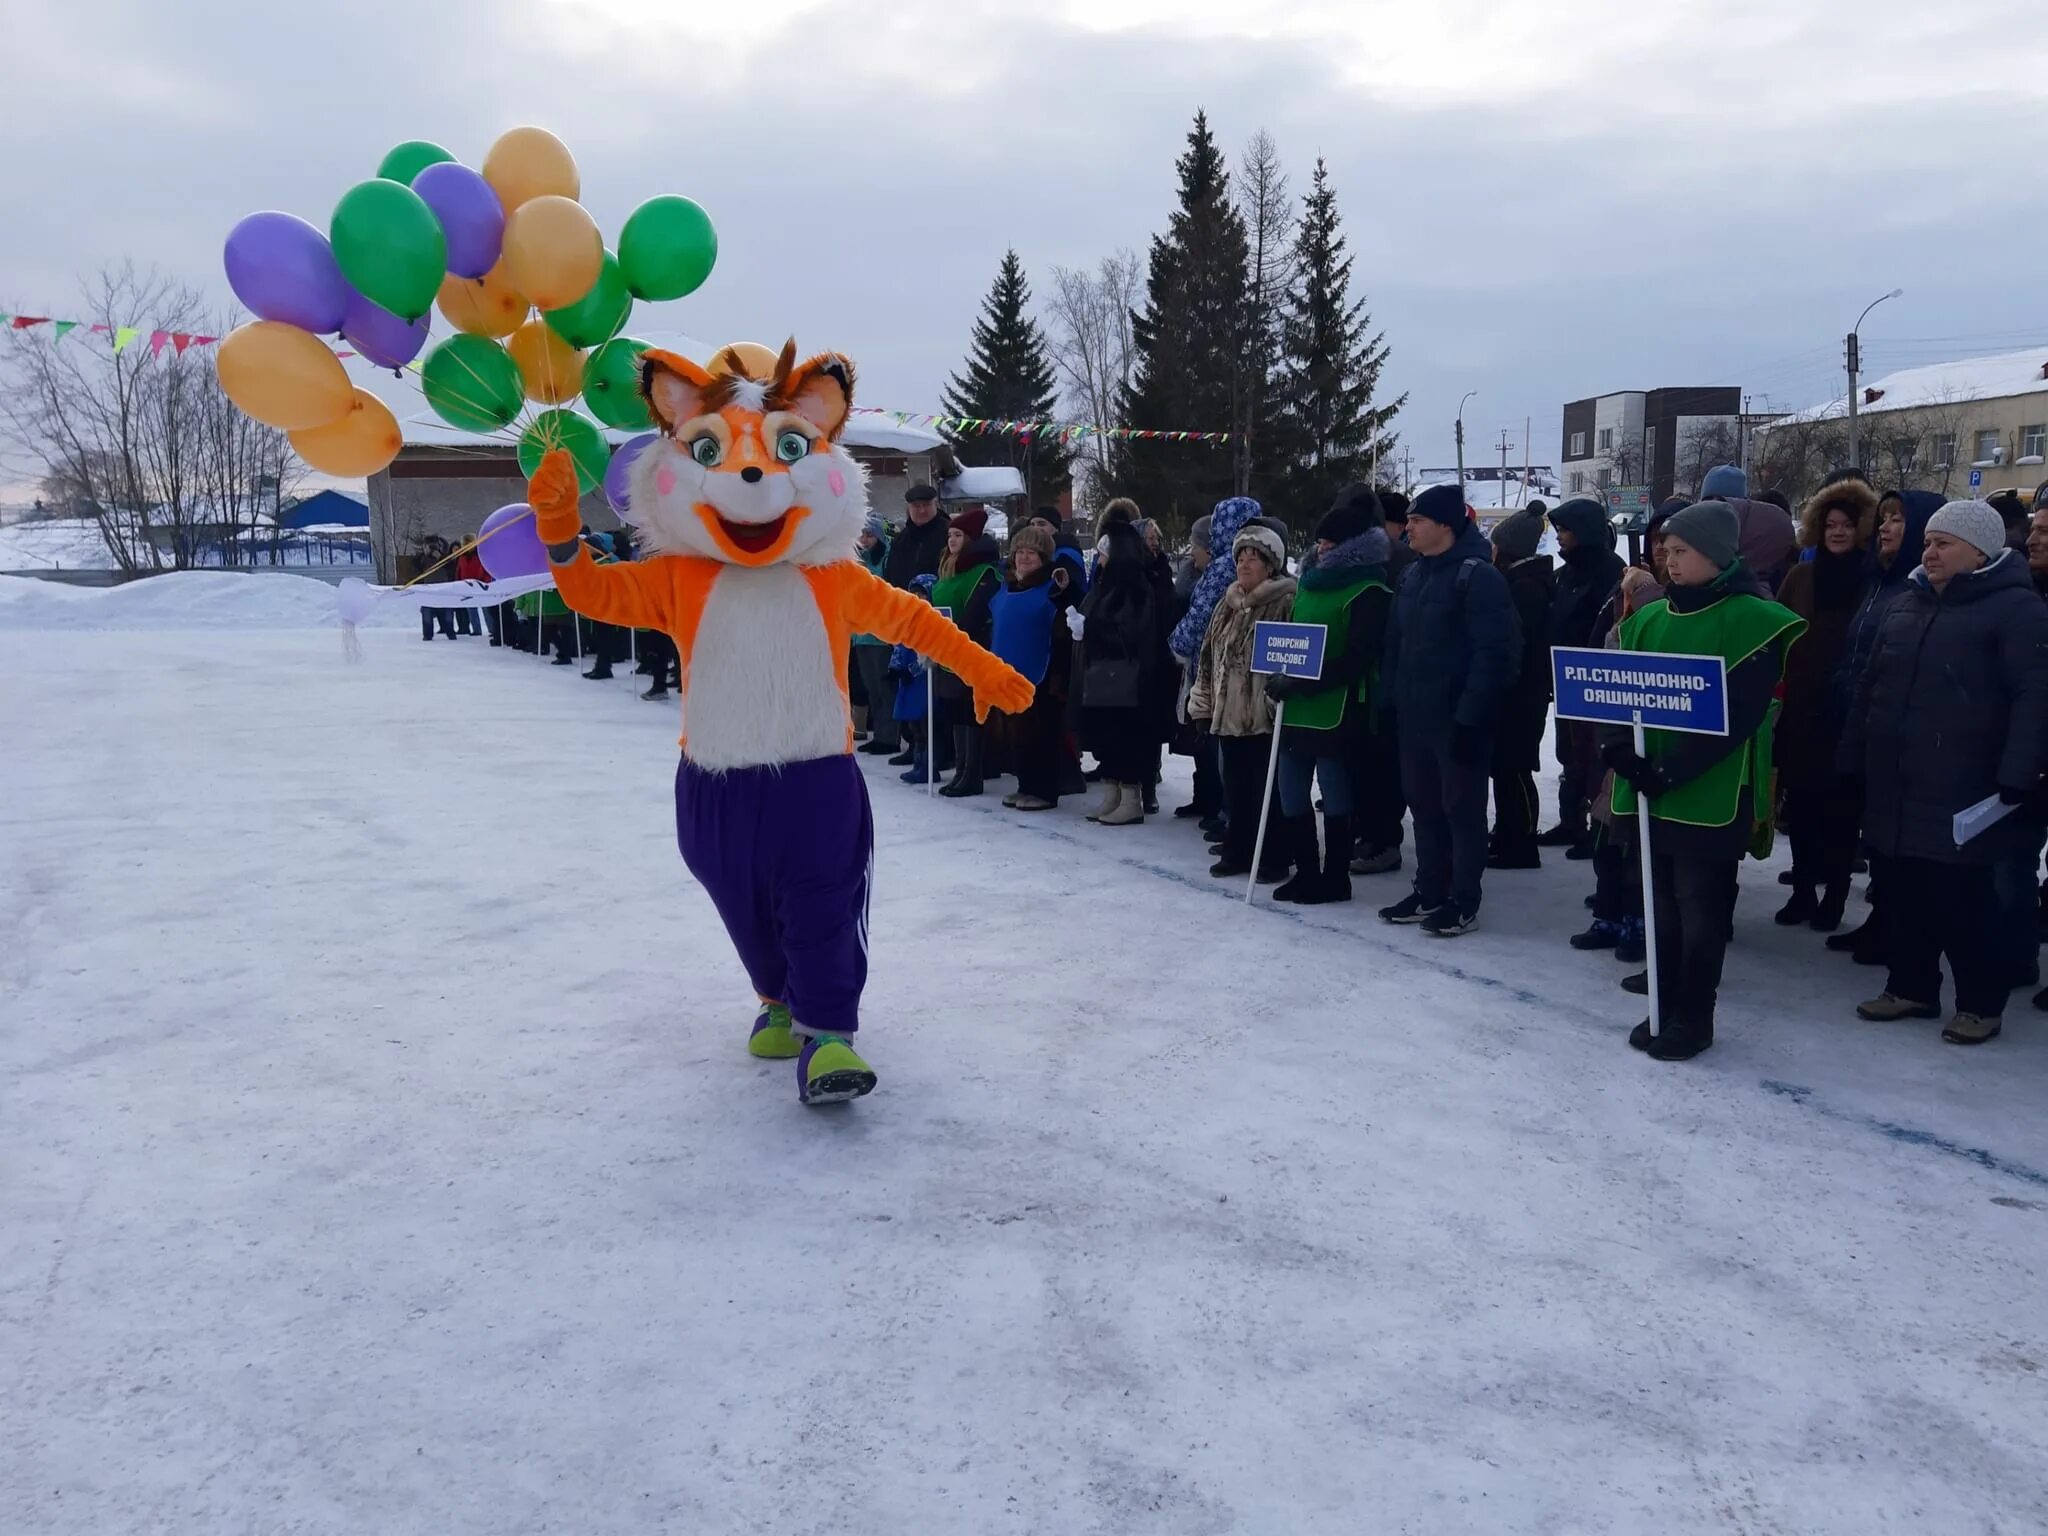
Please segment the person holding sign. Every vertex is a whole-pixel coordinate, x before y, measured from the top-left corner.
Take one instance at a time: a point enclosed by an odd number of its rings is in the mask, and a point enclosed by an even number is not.
[[[1727,735],[1648,730],[1641,756],[1627,734],[1611,734],[1600,753],[1616,777],[1612,803],[1616,816],[1635,817],[1638,793],[1649,798],[1651,878],[1660,1033],[1645,1019],[1630,1035],[1629,1044],[1664,1062],[1690,1059],[1712,1046],[1715,1010],[1740,866],[1759,819],[1768,816],[1772,705],[1792,646],[1806,625],[1794,612],[1769,599],[1739,559],[1740,526],[1733,507],[1705,501],[1675,514],[1665,523],[1668,595],[1648,604],[1621,627],[1622,651],[1721,657],[1726,664]]]
[[[1349,901],[1359,787],[1350,775],[1358,738],[1371,729],[1379,676],[1379,658],[1392,597],[1386,569],[1392,544],[1358,504],[1339,502],[1316,526],[1314,547],[1299,580],[1289,621],[1322,626],[1327,630],[1321,675],[1314,681],[1277,673],[1266,679],[1268,697],[1285,705],[1278,769],[1282,849],[1299,851],[1299,872],[1273,892],[1274,900],[1313,904]],[[1312,786],[1321,783],[1324,817],[1321,859],[1316,858]]]
[[[1260,621],[1286,621],[1296,597],[1296,580],[1287,573],[1284,543],[1273,529],[1253,522],[1242,527],[1231,546],[1237,579],[1225,591],[1207,628],[1187,706],[1190,719],[1206,721],[1221,747],[1228,822],[1220,856],[1209,872],[1216,878],[1243,876],[1252,870],[1271,745],[1273,710],[1263,678],[1252,672],[1254,629]],[[1288,851],[1283,844],[1278,850],[1269,845],[1260,878],[1283,879]]]

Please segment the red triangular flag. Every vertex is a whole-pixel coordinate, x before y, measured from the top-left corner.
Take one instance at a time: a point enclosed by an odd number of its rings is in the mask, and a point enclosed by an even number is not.
[[[172,340],[176,354],[181,355],[191,343],[193,338],[190,333],[172,333]]]
[[[24,330],[38,324],[47,323],[49,317],[21,315],[15,315],[12,319],[12,328],[19,330]]]
[[[159,356],[163,348],[170,339],[170,333],[160,329],[152,332],[150,340],[151,353],[153,358]]]
[[[110,325],[102,324],[93,324],[90,328],[90,333],[95,334],[103,334],[108,333],[111,329]]]
[[[203,346],[212,345],[220,339],[216,336],[210,335],[196,335],[191,338],[194,345]]]

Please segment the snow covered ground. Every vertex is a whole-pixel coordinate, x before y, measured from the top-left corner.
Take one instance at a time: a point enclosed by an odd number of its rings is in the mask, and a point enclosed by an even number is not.
[[[1622,1044],[1639,1013],[1610,958],[1572,953],[1586,866],[1491,878],[1483,928],[1453,943],[1377,925],[1368,908],[1245,911],[1240,887],[1210,881],[1187,823],[1118,830],[925,797],[875,772],[879,859],[868,1049],[883,1084],[855,1107],[801,1110],[789,1066],[750,1060],[746,982],[672,845],[673,710],[517,654],[374,629],[351,667],[334,632],[11,630],[6,637],[0,921],[0,1529],[6,1532],[860,1533],[2037,1532],[2048,1526],[2048,1034],[2020,1000],[2003,1040],[1974,1053],[1848,1015],[1878,979],[1769,922],[1780,889],[1750,865],[1717,1048],[1691,1065],[1653,1064]]]

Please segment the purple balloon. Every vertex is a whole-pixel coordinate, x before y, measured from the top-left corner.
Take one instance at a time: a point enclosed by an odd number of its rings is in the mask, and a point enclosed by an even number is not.
[[[609,462],[603,478],[603,491],[610,505],[622,520],[631,522],[629,478],[636,459],[662,435],[657,432],[649,432],[630,439],[615,450]]]
[[[341,333],[360,355],[377,367],[397,371],[418,355],[429,335],[430,317],[425,315],[412,322],[407,322],[351,289]]]
[[[413,179],[412,190],[428,205],[442,227],[446,241],[448,271],[463,278],[482,278],[499,259],[505,222],[503,207],[493,188],[475,171],[456,162],[439,162],[426,167]]]
[[[547,569],[547,557],[538,535],[531,507],[526,503],[515,503],[499,508],[486,518],[480,528],[477,553],[493,580],[540,574]]]
[[[343,323],[350,292],[326,237],[308,222],[287,213],[267,210],[244,217],[231,231],[225,244],[224,263],[229,284],[240,302],[261,319],[290,323],[317,335],[338,331]]]

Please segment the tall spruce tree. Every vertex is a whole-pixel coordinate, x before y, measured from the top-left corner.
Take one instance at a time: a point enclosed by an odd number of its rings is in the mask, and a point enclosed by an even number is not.
[[[942,399],[947,415],[1013,421],[1050,421],[1057,415],[1058,385],[1044,334],[1028,312],[1031,294],[1025,272],[1015,250],[1007,251],[974,329],[964,371],[952,377]],[[1032,434],[963,432],[953,435],[958,458],[967,465],[1010,465],[1024,473],[1034,505],[1055,501],[1071,482],[1071,453],[1059,433]]]
[[[1344,483],[1369,479],[1374,461],[1390,466],[1397,436],[1387,428],[1407,399],[1406,394],[1381,406],[1374,403],[1379,376],[1389,354],[1382,333],[1372,332],[1366,297],[1350,298],[1351,264],[1325,162],[1319,157],[1294,240],[1295,272],[1281,318],[1282,352],[1277,394],[1276,432],[1284,500],[1311,520]]]
[[[1180,198],[1167,232],[1151,241],[1145,303],[1133,317],[1134,375],[1124,397],[1123,424],[1141,430],[1229,431],[1233,420],[1249,286],[1246,228],[1231,195],[1229,175],[1204,113],[1198,112],[1177,165]],[[1234,489],[1234,466],[1230,451],[1191,441],[1128,441],[1112,463],[1114,485],[1176,537]]]

